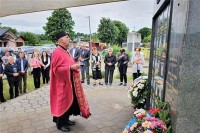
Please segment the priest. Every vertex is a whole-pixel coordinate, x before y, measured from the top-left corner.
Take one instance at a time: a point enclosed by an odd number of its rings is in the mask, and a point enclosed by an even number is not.
[[[80,88],[81,84],[79,79],[75,80],[73,75],[77,75],[75,76],[76,78],[79,71],[78,71],[80,67],[79,63],[75,62],[72,56],[67,50],[69,46],[70,38],[68,34],[68,33],[62,31],[58,33],[57,33],[55,37],[58,42],[58,46],[57,47],[54,51],[52,55],[51,69],[50,76],[50,104],[51,114],[53,117],[53,122],[55,122],[58,129],[64,132],[69,132],[70,130],[69,126],[71,125],[75,125],[75,122],[70,121],[69,118],[70,115],[81,115],[82,106],[79,105],[81,105],[83,101],[78,100],[76,92],[78,91],[75,89],[79,89],[83,90]],[[90,116],[89,107],[86,100],[85,103],[86,103],[84,109],[88,108],[87,109],[87,117],[84,118],[86,118]],[[78,88],[75,86],[79,86]],[[77,76],[80,78],[79,75]]]

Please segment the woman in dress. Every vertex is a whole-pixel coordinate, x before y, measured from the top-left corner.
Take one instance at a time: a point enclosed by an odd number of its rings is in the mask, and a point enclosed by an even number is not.
[[[94,47],[92,48],[91,61],[92,72],[93,78],[93,83],[94,87],[97,83],[98,81],[99,83],[99,85],[103,85],[101,82],[102,77],[101,70],[101,59],[102,59],[100,54],[98,52],[96,47]]]

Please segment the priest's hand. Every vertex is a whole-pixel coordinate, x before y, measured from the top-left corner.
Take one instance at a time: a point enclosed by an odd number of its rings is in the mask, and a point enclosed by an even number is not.
[[[80,68],[80,64],[73,64],[71,67],[72,70],[78,70]]]

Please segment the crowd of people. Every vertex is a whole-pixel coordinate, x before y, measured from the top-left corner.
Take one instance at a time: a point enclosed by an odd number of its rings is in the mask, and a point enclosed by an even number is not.
[[[21,94],[26,93],[27,89],[27,74],[30,72],[33,76],[35,89],[41,88],[40,87],[40,78],[42,74],[43,84],[48,84],[49,80],[50,62],[50,55],[48,55],[46,51],[43,51],[41,56],[39,56],[39,52],[36,48],[32,54],[27,54],[23,52],[22,52],[21,48],[18,49],[18,53],[13,54],[8,51],[9,50],[5,48],[5,50],[4,55],[1,55],[0,62],[0,102],[4,102],[6,101],[4,97],[3,90],[3,76],[5,73],[9,87],[9,91],[10,99],[12,99],[18,97],[20,93]]]
[[[77,47],[77,43],[75,42],[74,41],[73,46],[70,50],[70,52],[76,62],[80,62],[81,80],[82,83],[86,82],[85,81],[85,74],[86,76],[86,80],[88,85],[90,84],[89,69],[90,67],[92,71],[92,73],[93,85],[96,86],[97,84],[102,85],[103,85],[102,80],[102,73],[101,69],[102,57],[100,53],[98,51],[96,47],[92,47],[91,52],[88,48],[87,50],[86,47],[84,43],[81,44],[81,48],[79,50]],[[108,48],[108,54],[106,54],[104,59],[105,67],[105,85],[109,85],[111,86],[113,82],[113,76],[115,69],[116,63],[118,68],[120,76],[120,85],[126,86],[127,84],[127,70],[130,59],[129,55],[126,53],[125,49],[121,49],[119,54],[118,55],[114,55],[113,53],[113,49],[112,48]],[[135,48],[135,51],[132,56],[131,60],[133,72],[133,80],[140,76],[143,72],[143,64],[145,63],[143,54],[141,52],[140,54],[141,48]],[[90,65],[89,60],[91,63],[91,68]]]
[[[16,97],[20,94],[26,93],[27,85],[27,74],[30,73],[33,75],[34,85],[36,89],[40,88],[40,78],[42,74],[42,78],[43,84],[48,84],[50,79],[50,73],[51,55],[45,51],[43,51],[40,57],[38,50],[36,48],[32,54],[23,53],[19,47],[17,54],[12,55],[5,49],[4,55],[1,55],[0,66],[0,101],[5,103],[5,99],[3,93],[3,80],[2,78],[5,73],[9,86],[10,99]],[[92,72],[93,85],[96,86],[97,84],[101,85],[105,84],[111,86],[113,82],[113,75],[115,70],[115,66],[117,66],[119,71],[120,77],[120,86],[122,85],[127,86],[127,74],[128,62],[130,61],[130,57],[126,53],[124,49],[121,49],[119,55],[113,55],[113,48],[108,48],[108,54],[105,55],[104,62],[102,62],[102,56],[98,51],[96,47],[92,47],[91,51],[87,49],[85,43],[82,43],[80,48],[77,47],[77,42],[73,42],[72,48],[68,50],[76,62],[79,62],[80,65],[81,83],[85,83],[90,84],[90,79],[89,68]],[[144,56],[140,53],[141,49],[140,48],[136,48],[131,60],[132,64],[133,74],[133,80],[140,76],[143,72]],[[102,77],[102,63],[105,63],[105,79],[103,84]]]

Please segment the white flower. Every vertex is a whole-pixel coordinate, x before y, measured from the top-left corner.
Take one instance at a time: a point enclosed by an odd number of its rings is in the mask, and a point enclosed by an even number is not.
[[[140,84],[140,83],[137,85],[139,89],[143,89],[144,85],[145,84]]]
[[[142,114],[146,114],[146,111],[143,109],[138,109],[133,113],[137,116],[138,116]]]
[[[143,100],[141,101],[140,102],[140,103],[144,103],[144,100]]]
[[[134,97],[137,97],[138,93],[138,91],[133,91],[132,94]]]
[[[145,103],[142,101],[140,101],[140,103]]]
[[[134,88],[134,91],[138,91],[138,88]]]
[[[143,114],[145,114],[147,112],[143,109],[142,109],[137,110]]]

